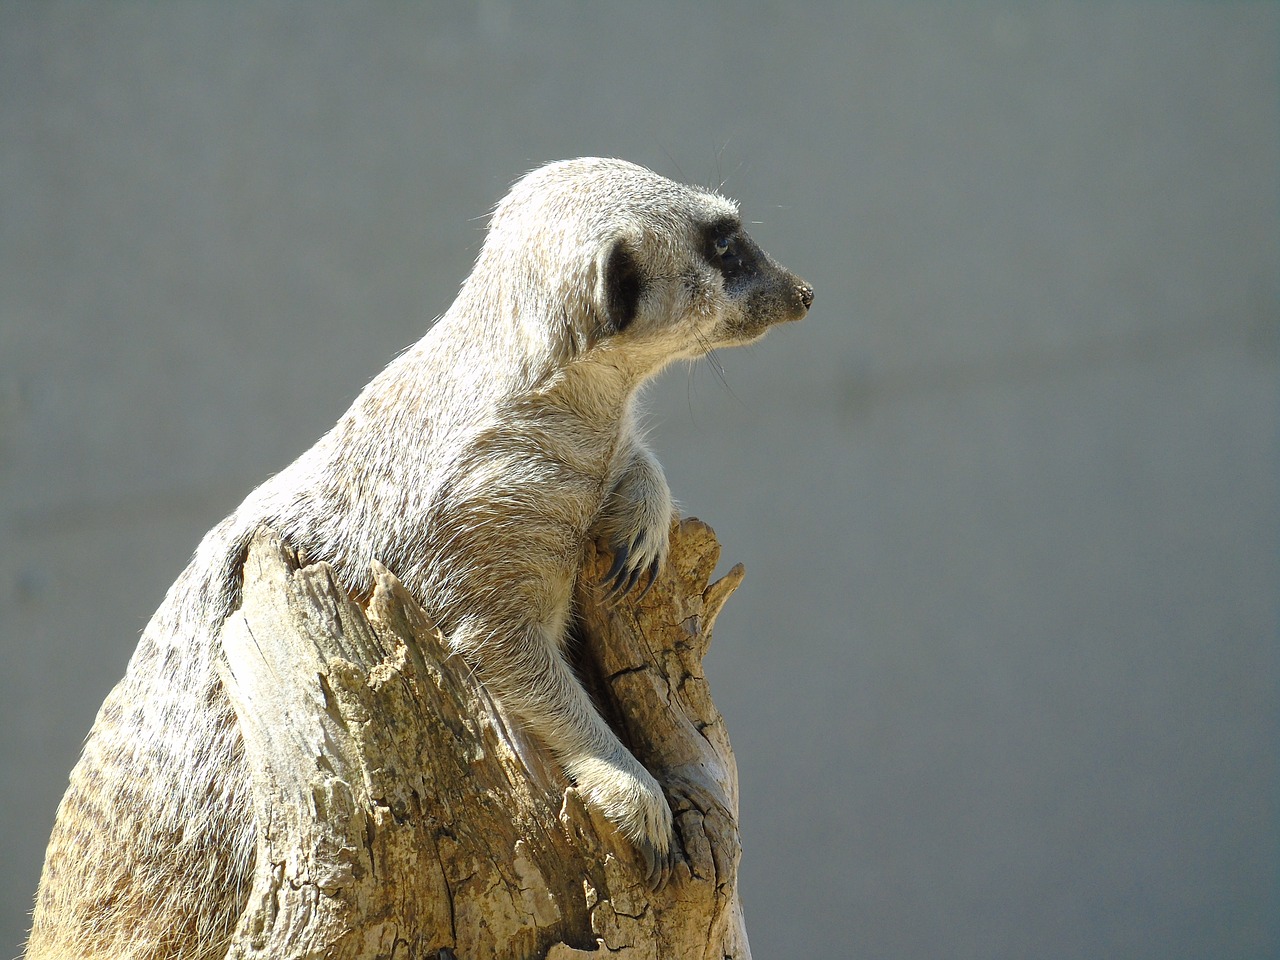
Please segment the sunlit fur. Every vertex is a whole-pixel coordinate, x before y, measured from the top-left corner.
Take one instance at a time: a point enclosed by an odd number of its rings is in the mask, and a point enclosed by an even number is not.
[[[573,587],[588,536],[626,550],[629,571],[664,560],[672,501],[661,469],[636,432],[635,400],[639,386],[671,360],[757,337],[772,322],[799,318],[808,304],[807,288],[767,260],[755,301],[726,291],[722,276],[704,256],[701,224],[738,217],[730,201],[620,161],[584,159],[547,166],[520,180],[497,208],[476,264],[453,305],[423,338],[376,376],[334,428],[290,466],[251,493],[235,512],[207,535],[146,628],[126,675],[104,702],[57,815],[37,900],[28,957],[197,958],[221,956],[244,905],[257,838],[237,721],[217,677],[219,627],[237,603],[245,543],[267,524],[313,560],[329,561],[354,593],[369,587],[374,559],[388,565],[438,619],[452,643],[496,694],[559,758],[586,798],[633,841],[664,857],[672,838],[672,816],[659,786],[602,721],[560,655]],[[605,305],[604,257],[622,242],[640,268],[644,284],[633,320],[617,333]]]

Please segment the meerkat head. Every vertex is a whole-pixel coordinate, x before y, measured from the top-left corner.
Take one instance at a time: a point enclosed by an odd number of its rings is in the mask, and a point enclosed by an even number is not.
[[[494,213],[485,247],[505,274],[516,273],[515,289],[538,291],[543,302],[538,309],[526,304],[522,315],[554,315],[567,353],[580,357],[592,351],[652,372],[674,359],[699,356],[712,348],[753,342],[777,324],[803,318],[812,302],[812,287],[774,261],[745,233],[736,204],[716,193],[672,182],[642,167],[619,160],[584,158],[547,165],[520,179]]]

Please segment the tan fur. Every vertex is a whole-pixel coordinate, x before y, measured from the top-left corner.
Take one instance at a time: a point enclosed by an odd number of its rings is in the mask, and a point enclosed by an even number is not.
[[[672,817],[660,787],[603,722],[563,660],[561,648],[584,542],[604,538],[619,556],[615,586],[628,591],[665,559],[672,501],[660,467],[637,434],[635,402],[639,386],[670,361],[758,338],[773,323],[801,318],[813,297],[807,285],[773,263],[742,233],[735,206],[717,195],[676,184],[621,160],[580,159],[547,166],[521,179],[494,212],[486,242],[455,303],[426,336],[373,380],[335,427],[294,463],[253,492],[235,512],[207,535],[146,629],[127,672],[100,710],[57,816],[38,896],[27,957],[198,958],[221,956],[242,908],[253,863],[256,828],[236,720],[217,677],[218,629],[237,601],[244,546],[256,529],[268,524],[311,558],[328,560],[355,593],[369,588],[371,560],[383,561],[417,595],[497,696],[552,750],[588,800],[634,842],[656,878],[672,853]]]

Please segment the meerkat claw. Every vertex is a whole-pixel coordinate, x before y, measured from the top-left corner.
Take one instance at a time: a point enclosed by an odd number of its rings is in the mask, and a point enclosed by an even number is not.
[[[656,558],[648,567],[648,581],[636,599],[637,602],[643,599],[652,588],[657,581],[661,566],[661,560]]]
[[[620,592],[620,596],[625,596],[631,593],[635,588],[644,572],[645,568],[641,566],[637,565],[630,570],[625,583]]]
[[[631,546],[619,545],[614,547],[614,559],[602,582],[605,602],[615,603],[632,592],[647,574],[647,584],[637,599],[641,598],[649,591],[656,579],[661,566],[661,558],[656,558],[646,566],[635,563],[636,553]]]
[[[629,551],[625,545],[614,546],[614,559],[602,582],[606,589],[606,598],[610,599],[617,593],[625,575],[625,571],[628,565]]]
[[[670,854],[661,853],[653,843],[646,841],[640,841],[635,844],[640,857],[645,886],[652,892],[656,892],[664,887],[670,878],[672,871],[672,862]]]

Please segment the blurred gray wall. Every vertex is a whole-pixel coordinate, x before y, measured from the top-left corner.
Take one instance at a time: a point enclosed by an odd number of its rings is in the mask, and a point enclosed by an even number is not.
[[[138,633],[203,532],[332,423],[366,380],[445,309],[479,246],[485,214],[517,175],[545,160],[583,154],[620,155],[738,197],[761,245],[816,285],[811,318],[721,362],[668,372],[651,390],[655,444],[686,510],[709,520],[750,576],[723,616],[707,669],[733,736],[742,774],[743,888],[757,957],[1273,957],[1280,953],[1277,832],[1278,322],[1280,315],[1280,6],[1272,3],[474,4],[0,4],[0,825],[0,955],[16,952],[56,803],[99,702],[123,670]]]

